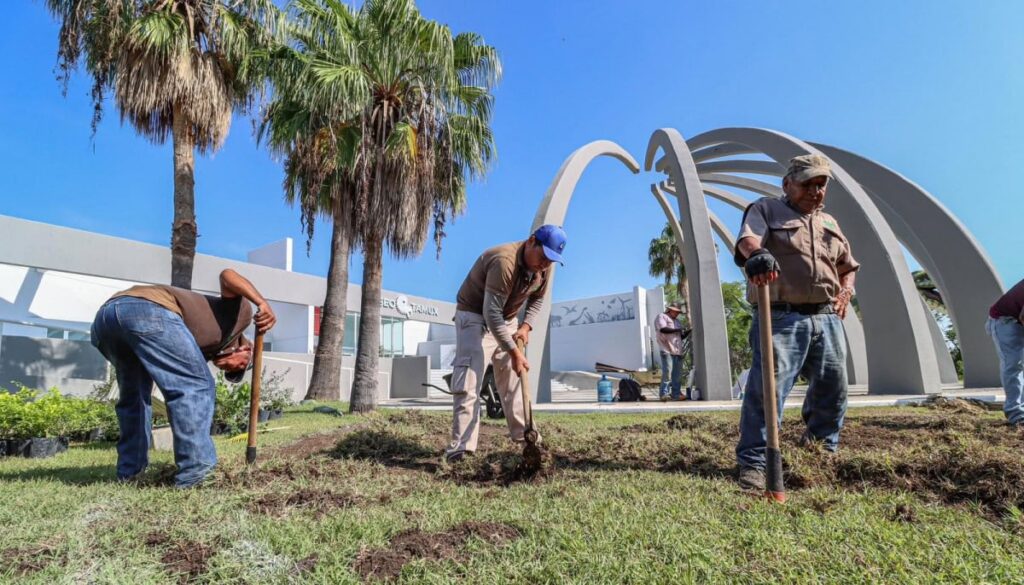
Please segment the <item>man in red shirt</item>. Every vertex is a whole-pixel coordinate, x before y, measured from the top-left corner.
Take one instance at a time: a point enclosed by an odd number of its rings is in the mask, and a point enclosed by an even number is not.
[[[1024,279],[996,301],[990,309],[986,329],[992,337],[999,355],[1001,370],[1001,380],[1005,393],[1004,412],[1010,425],[1019,428],[1024,427],[1024,397],[1021,392],[1024,388]]]

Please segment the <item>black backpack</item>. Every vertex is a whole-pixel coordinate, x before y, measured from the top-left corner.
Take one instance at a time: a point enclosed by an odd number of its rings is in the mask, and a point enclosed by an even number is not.
[[[640,384],[634,380],[630,379],[621,379],[619,382],[618,392],[615,399],[620,402],[627,402],[644,401],[647,399],[643,396]]]

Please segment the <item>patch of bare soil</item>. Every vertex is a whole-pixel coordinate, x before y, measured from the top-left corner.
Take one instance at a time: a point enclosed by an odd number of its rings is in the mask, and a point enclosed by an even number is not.
[[[43,543],[43,544],[20,547],[8,548],[0,551],[0,572],[10,572],[19,577],[29,576],[46,568],[52,564],[64,565],[67,560],[65,555],[53,544]]]
[[[161,562],[166,572],[176,575],[179,583],[189,583],[194,581],[205,573],[208,567],[209,561],[217,552],[215,548],[209,544],[186,539],[182,540],[173,540],[165,533],[161,531],[153,531],[144,538],[144,543],[151,548],[166,548],[161,557]]]
[[[288,493],[271,493],[263,495],[250,502],[249,507],[253,512],[278,517],[286,515],[289,510],[296,509],[311,511],[314,517],[319,519],[337,509],[349,508],[357,503],[357,499],[349,494],[337,493],[330,490],[307,488]]]
[[[350,433],[366,426],[364,423],[347,427],[334,431],[306,436],[285,445],[268,450],[267,456],[290,460],[307,459],[326,454],[332,450],[340,440]]]
[[[315,569],[319,561],[319,556],[315,553],[296,562],[292,570],[292,575],[300,575],[311,572]]]
[[[468,553],[464,550],[468,541],[472,538],[478,538],[493,546],[502,546],[523,536],[518,528],[506,524],[482,522],[465,522],[443,532],[428,533],[417,530],[404,531],[396,535],[385,549],[363,549],[353,563],[353,569],[366,581],[373,579],[388,581],[396,579],[406,564],[415,560],[441,561],[448,560],[459,562],[468,558]]]

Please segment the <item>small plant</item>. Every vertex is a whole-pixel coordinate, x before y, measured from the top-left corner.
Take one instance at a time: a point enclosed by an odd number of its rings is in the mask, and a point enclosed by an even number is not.
[[[216,397],[214,417],[214,424],[229,432],[237,432],[247,428],[248,422],[251,388],[248,382],[243,382],[239,384],[229,384],[225,379],[223,373],[218,373],[216,380]]]
[[[292,388],[284,386],[284,380],[286,375],[290,372],[290,368],[280,372],[275,372],[268,376],[266,368],[264,367],[261,379],[260,408],[272,411],[279,411],[294,404],[292,397]]]

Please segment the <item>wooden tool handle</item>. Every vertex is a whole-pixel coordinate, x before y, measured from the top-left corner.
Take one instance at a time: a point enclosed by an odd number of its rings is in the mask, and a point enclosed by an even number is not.
[[[524,412],[526,427],[528,431],[533,429],[532,418],[532,410],[531,395],[529,387],[529,373],[527,372],[520,376],[523,404],[524,402]],[[516,343],[519,350],[525,354],[525,345],[522,338],[516,338]]]
[[[264,335],[261,333],[256,335],[253,351],[253,369],[251,387],[250,405],[247,448],[246,455],[246,460],[248,464],[252,464],[256,458],[257,429],[260,398],[262,371],[262,359]]]
[[[763,390],[762,397],[767,439],[766,460],[766,496],[780,502],[785,502],[785,493],[783,480],[781,451],[779,445],[777,394],[774,361],[771,306],[769,286],[765,284],[758,287],[759,341]]]

